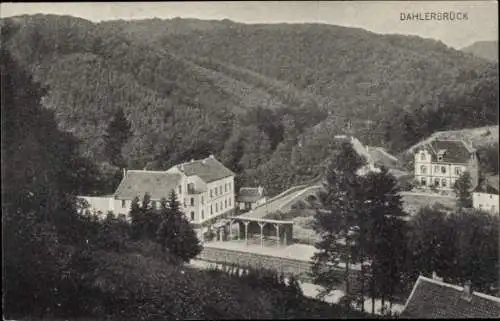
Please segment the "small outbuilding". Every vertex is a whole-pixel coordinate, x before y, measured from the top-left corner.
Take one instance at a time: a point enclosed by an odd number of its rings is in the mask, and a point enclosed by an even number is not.
[[[237,199],[238,207],[240,211],[248,211],[253,209],[261,205],[265,204],[266,200],[265,191],[261,185],[257,187],[241,187],[238,194]]]

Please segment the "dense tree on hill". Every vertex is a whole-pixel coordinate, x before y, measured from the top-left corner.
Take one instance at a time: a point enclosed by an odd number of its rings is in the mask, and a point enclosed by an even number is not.
[[[498,255],[498,217],[481,211],[460,211],[449,215],[436,209],[424,208],[414,217],[410,221],[407,263],[409,272],[408,279],[404,281],[410,289],[419,274],[430,275],[435,272],[447,282],[455,284],[463,284],[469,279],[472,283],[474,288],[481,292],[494,294],[497,280],[499,264]]]
[[[488,146],[478,149],[478,155],[480,167],[483,173],[492,174],[499,174],[499,168],[500,164],[499,157],[499,143],[497,142],[492,145]]]
[[[124,163],[122,153],[122,149],[131,134],[130,129],[130,125],[125,116],[122,109],[120,107],[115,114],[112,120],[109,124],[104,137],[106,154],[112,165],[119,167],[123,167]]]
[[[150,25],[152,37],[136,37],[145,31],[136,27],[146,22],[121,23],[113,22],[96,25],[86,20],[69,17],[36,15],[2,20],[22,26],[6,44],[17,60],[41,82],[52,88],[44,97],[43,104],[54,111],[58,125],[81,140],[80,151],[100,163],[108,161],[104,151],[106,130],[117,110],[122,108],[130,123],[131,136],[122,150],[127,167],[164,169],[178,162],[214,154],[228,161],[228,166],[237,172],[241,181],[264,182],[270,191],[277,191],[307,179],[326,164],[330,155],[323,151],[301,163],[302,158],[297,159],[291,169],[284,167],[287,172],[300,174],[274,175],[297,146],[303,151],[302,156],[317,148],[320,131],[311,130],[318,124],[342,132],[339,121],[347,117],[363,124],[370,120],[370,126],[355,126],[353,134],[366,144],[383,146],[393,151],[400,151],[436,130],[483,125],[496,122],[498,77],[496,67],[448,48],[440,43],[413,37],[391,36],[374,36],[366,31],[323,25],[304,25],[299,28],[282,25],[252,26],[242,24],[177,20],[175,31],[165,27],[173,21],[156,21]],[[234,127],[257,128],[263,145],[257,154],[255,146],[244,146],[243,136]],[[296,132],[290,146],[284,141],[292,137],[284,133],[291,117]],[[211,28],[199,28],[198,24],[207,25]],[[257,130],[249,132],[257,137]]]
[[[82,277],[85,269],[90,268],[84,259],[87,253],[85,241],[88,235],[84,219],[76,213],[75,195],[92,182],[90,163],[78,155],[77,140],[69,134],[59,131],[52,112],[42,107],[40,102],[43,91],[13,58],[5,48],[5,44],[15,31],[8,25],[4,25],[1,30],[2,34],[0,50],[2,96],[1,101],[2,143],[2,215],[4,282],[4,314],[10,318],[17,318],[30,313],[42,316],[49,311],[56,313],[63,310],[76,312],[79,308],[75,305],[72,285]]]

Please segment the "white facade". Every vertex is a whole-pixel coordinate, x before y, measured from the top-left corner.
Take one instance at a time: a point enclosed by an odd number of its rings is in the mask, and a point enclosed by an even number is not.
[[[456,180],[468,169],[468,164],[453,163],[435,162],[432,161],[432,155],[427,150],[423,149],[414,154],[414,171],[415,179],[423,186],[434,186],[438,189],[445,190],[452,190]]]
[[[227,176],[213,181],[206,182],[196,174],[185,175],[182,165],[178,165],[160,173],[179,174],[181,179],[171,184],[169,190],[161,191],[155,191],[157,196],[151,196],[151,207],[159,209],[161,198],[167,199],[173,188],[183,211],[190,222],[196,224],[200,224],[213,219],[230,213],[235,207],[234,175]],[[80,197],[88,202],[90,206],[89,210],[99,215],[104,218],[110,210],[116,215],[122,214],[128,216],[131,206],[133,197],[138,196],[142,202],[145,191],[137,191],[141,195],[130,196],[123,198],[116,196],[118,192],[114,195],[102,197],[88,197],[84,196]],[[137,173],[144,172],[145,175],[155,171],[128,171]],[[212,161],[216,161],[212,155]]]
[[[499,195],[495,194],[486,193],[478,192],[474,192],[472,195],[473,203],[473,207],[476,209],[482,210],[488,212],[498,214],[499,212]]]
[[[219,216],[230,213],[235,208],[234,176],[227,177],[222,179],[207,183],[199,177],[195,175],[187,176],[177,167],[173,167],[167,172],[182,174],[181,182],[176,191],[183,206],[184,212],[189,220],[193,223],[200,224]]]

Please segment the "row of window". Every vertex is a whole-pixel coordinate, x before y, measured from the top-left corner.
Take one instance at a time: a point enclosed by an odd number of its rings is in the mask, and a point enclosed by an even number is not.
[[[225,199],[223,203],[222,199],[220,202],[213,204],[210,205],[210,215],[212,215],[224,210],[228,209],[227,208],[232,206],[232,202],[231,198],[227,198],[229,199]],[[215,212],[214,210],[215,208]]]
[[[448,183],[447,179],[444,178],[440,180],[439,178],[435,178],[434,181],[434,186],[437,187],[447,187]],[[421,178],[421,185],[427,186],[427,179],[425,178]]]
[[[221,195],[224,193],[228,193],[226,192],[231,191],[231,182],[227,183],[223,184],[225,185],[221,185],[212,189],[210,189],[210,196],[211,198],[215,196]],[[224,190],[223,188],[224,186]]]
[[[434,168],[434,173],[438,173],[440,170],[442,174],[446,174],[447,172],[446,166],[441,166],[435,165]],[[455,167],[454,170],[454,172],[456,176],[460,176],[462,172],[462,168],[460,167]],[[422,174],[427,174],[427,167],[426,165],[422,165],[420,168],[421,175]]]

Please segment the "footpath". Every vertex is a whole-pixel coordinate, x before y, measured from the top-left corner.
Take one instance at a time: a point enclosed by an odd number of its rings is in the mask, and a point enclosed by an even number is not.
[[[305,296],[315,299],[321,288],[319,285],[299,281],[299,283]],[[323,298],[324,301],[329,303],[334,304],[338,303],[345,293],[341,290],[335,290],[328,295]],[[200,269],[207,269],[218,264],[197,260],[192,260],[188,265],[189,266]],[[372,301],[370,297],[365,297],[364,308],[366,312],[370,313],[372,310]],[[400,313],[403,309],[403,305],[394,303],[391,309],[393,313]],[[377,299],[375,302],[375,312],[377,315],[381,315],[381,306],[382,308],[381,300]],[[388,308],[390,304],[386,303],[386,307]],[[355,307],[354,308],[361,310]]]

